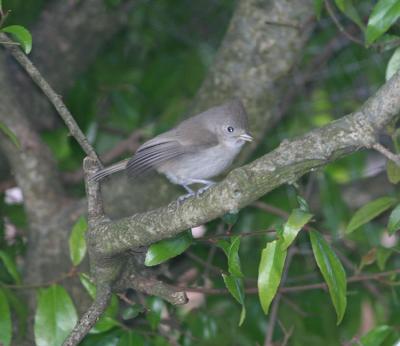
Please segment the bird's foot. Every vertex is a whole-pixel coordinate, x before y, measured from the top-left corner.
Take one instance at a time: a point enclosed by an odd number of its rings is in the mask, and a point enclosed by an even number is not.
[[[209,184],[199,189],[196,193],[196,197],[200,196],[201,195],[211,187],[217,183],[212,182],[212,183]]]
[[[189,198],[196,195],[194,192],[190,192],[190,193],[180,196],[177,201],[178,202],[178,206],[179,205]]]

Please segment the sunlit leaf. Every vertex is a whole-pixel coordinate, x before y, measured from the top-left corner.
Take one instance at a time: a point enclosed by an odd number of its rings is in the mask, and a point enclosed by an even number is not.
[[[356,212],[351,219],[346,229],[346,233],[350,233],[352,232],[361,226],[367,223],[388,209],[396,203],[396,198],[388,197],[382,197],[368,203],[362,207],[358,210]]]
[[[48,288],[40,290],[38,296],[38,302],[35,317],[34,328],[35,340],[37,346],[50,346],[61,345],[65,339],[69,334],[75,325],[78,319],[77,313],[70,297],[66,290],[62,287],[58,285],[53,285]]]
[[[5,32],[11,34],[21,45],[23,49],[26,54],[29,54],[32,48],[32,37],[30,33],[27,29],[22,26],[18,25],[11,25],[0,29],[0,32]]]
[[[0,345],[5,346],[9,346],[11,342],[12,334],[12,324],[10,308],[7,298],[6,294],[3,292],[1,288],[0,289]]]
[[[229,272],[233,275],[237,277],[243,277],[243,275],[241,271],[241,267],[239,255],[240,240],[240,236],[235,236],[232,240],[229,250],[228,259],[228,266]]]
[[[0,250],[0,258],[8,272],[17,284],[20,284],[21,282],[21,278],[16,265],[15,261],[5,252]]]
[[[300,209],[294,209],[291,213],[287,221],[284,226],[283,233],[282,251],[288,248],[294,240],[299,232],[303,227],[306,224],[310,221],[313,215],[304,211]]]
[[[379,0],[374,7],[368,21],[366,32],[366,41],[368,45],[372,43],[389,29],[396,21],[400,16],[400,2],[397,0]]]
[[[379,248],[378,248],[376,256],[378,268],[382,271],[385,269],[386,263],[387,261],[393,253],[393,250],[381,247]]]
[[[2,131],[14,144],[19,150],[20,146],[20,143],[17,137],[13,131],[12,131],[5,125],[1,122],[0,123],[0,131]]]
[[[400,204],[398,204],[392,211],[389,217],[388,226],[388,230],[389,234],[393,234],[400,229]]]
[[[397,164],[390,160],[387,160],[386,167],[386,171],[388,179],[392,184],[396,184],[400,182],[400,168]]]
[[[72,262],[75,267],[81,262],[84,257],[86,253],[86,247],[85,234],[87,230],[87,222],[85,217],[81,216],[76,222],[73,227],[69,239],[69,243],[70,257]]]
[[[145,263],[146,266],[152,266],[157,265],[166,261],[169,259],[177,256],[184,252],[193,242],[193,238],[189,232],[184,232],[174,238],[170,239],[166,239],[151,245],[148,250],[146,254]]]
[[[392,328],[386,325],[383,325],[376,327],[360,338],[361,345],[364,346],[378,346],[382,345],[385,340],[390,334],[393,330]]]
[[[386,81],[390,79],[400,68],[400,47],[396,49],[392,55],[387,65],[386,69],[386,73],[385,75]]]
[[[246,315],[246,311],[244,299],[245,295],[244,294],[244,289],[243,280],[240,278],[230,275],[228,275],[222,274],[223,279],[226,287],[233,297],[241,304],[242,308],[239,322],[239,326],[241,326],[245,319]]]
[[[332,302],[335,308],[337,315],[337,325],[342,321],[346,309],[347,301],[346,293],[347,291],[346,274],[341,263],[329,245],[318,231],[309,231],[313,251],[317,264],[328,287]]]
[[[262,251],[261,259],[259,264],[258,283],[258,293],[262,308],[265,314],[267,314],[272,301],[275,296],[280,283],[286,257],[287,251],[283,249],[282,241],[278,240],[273,241],[268,243]]]

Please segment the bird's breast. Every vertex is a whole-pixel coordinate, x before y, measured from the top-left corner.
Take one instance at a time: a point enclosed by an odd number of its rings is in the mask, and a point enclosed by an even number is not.
[[[229,147],[219,144],[219,145],[203,150],[201,150],[195,153],[188,153],[167,161],[158,167],[157,171],[166,175],[169,177],[176,177],[176,180],[195,179],[206,179],[211,178],[220,174],[229,167],[234,159],[240,151],[241,147]]]

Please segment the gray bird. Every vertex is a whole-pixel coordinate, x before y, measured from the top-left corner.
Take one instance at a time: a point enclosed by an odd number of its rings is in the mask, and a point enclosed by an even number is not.
[[[110,174],[127,169],[128,176],[133,177],[141,176],[151,169],[165,175],[173,183],[183,186],[189,194],[179,197],[179,202],[196,194],[188,185],[197,184],[205,185],[197,191],[197,196],[216,183],[209,179],[218,175],[227,169],[238,154],[246,141],[252,142],[253,138],[248,133],[247,115],[241,101],[235,99],[225,104],[213,108],[185,120],[174,128],[157,136],[141,145],[131,159],[123,161],[114,165],[96,172],[92,179],[99,181]]]

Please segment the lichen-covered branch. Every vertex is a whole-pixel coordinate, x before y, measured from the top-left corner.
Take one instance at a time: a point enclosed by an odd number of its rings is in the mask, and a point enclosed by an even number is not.
[[[282,142],[278,148],[247,165],[232,171],[227,178],[198,198],[192,198],[180,205],[174,201],[166,207],[135,215],[102,225],[96,230],[96,236],[97,250],[105,255],[114,255],[125,251],[132,247],[145,246],[165,238],[171,237],[188,228],[205,223],[228,212],[235,212],[282,184],[293,182],[306,173],[362,148],[371,148],[376,142],[376,134],[400,112],[400,73],[398,73],[383,86],[357,111],[321,128],[312,131],[297,139]]]

